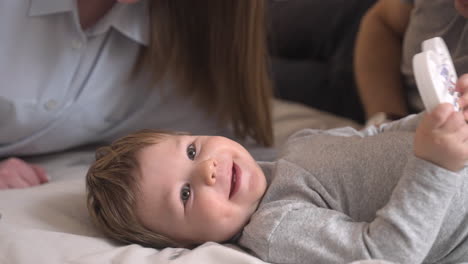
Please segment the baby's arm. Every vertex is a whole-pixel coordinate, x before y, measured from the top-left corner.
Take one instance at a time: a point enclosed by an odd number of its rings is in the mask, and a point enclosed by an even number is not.
[[[421,263],[428,255],[434,244],[445,218],[447,226],[453,224],[446,216],[455,196],[463,183],[463,174],[456,172],[463,167],[468,157],[465,140],[468,136],[467,127],[460,113],[454,112],[450,105],[440,105],[433,112],[421,115],[422,119],[415,135],[415,155],[410,156],[401,176],[388,202],[379,210],[370,222],[357,221],[338,210],[318,207],[308,202],[290,201],[288,206],[283,204],[275,211],[269,213],[282,215],[262,216],[257,221],[253,218],[245,233],[253,232],[252,237],[261,237],[263,232],[254,233],[264,227],[266,219],[275,219],[274,224],[269,230],[275,230],[274,234],[264,232],[269,235],[260,239],[267,243],[268,255],[261,256],[271,262],[289,262],[287,251],[294,253],[296,263],[308,263],[312,258],[318,263],[343,263],[358,259],[374,258],[391,260],[400,263]],[[363,196],[351,200],[373,199],[365,193],[354,194],[349,193],[345,195]],[[259,226],[254,225],[258,222]]]
[[[381,124],[376,126],[370,126],[358,132],[363,136],[372,136],[381,133],[391,131],[405,131],[414,132],[418,126],[425,112],[422,113],[410,115],[401,119],[394,121],[386,123]]]
[[[403,131],[414,132],[416,129],[424,113],[410,115],[399,120],[394,121],[376,126],[370,126],[365,128],[361,130],[357,130],[352,127],[343,127],[335,128],[327,130],[322,130],[323,132],[331,135],[340,136],[355,136],[364,137],[377,135],[377,134],[390,131]],[[309,135],[312,133],[317,133],[318,129],[304,129],[292,135],[289,139],[297,139],[301,137]]]
[[[422,263],[428,255],[435,242],[450,206],[463,181],[463,175],[444,169],[424,160],[411,156],[398,183],[393,192],[388,203],[376,212],[375,218],[368,222],[355,220],[348,215],[337,210],[319,207],[307,201],[291,200],[268,204],[270,208],[259,212],[253,216],[249,225],[245,228],[242,243],[268,262],[291,263],[310,263],[311,258],[316,263],[346,263],[360,259],[383,259],[399,263]],[[360,195],[364,199],[369,199],[365,193],[347,195]]]

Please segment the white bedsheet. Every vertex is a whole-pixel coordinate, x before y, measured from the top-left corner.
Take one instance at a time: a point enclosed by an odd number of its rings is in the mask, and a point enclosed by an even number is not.
[[[48,183],[34,188],[0,191],[0,264],[58,264],[69,263],[73,264],[136,263],[142,264],[151,263],[247,263],[265,263],[249,255],[233,245],[223,245],[215,243],[206,243],[192,250],[173,248],[168,248],[160,251],[135,245],[121,245],[105,238],[91,223],[88,217],[85,202],[85,195],[84,176],[94,156],[94,151],[83,149],[40,157],[33,160],[46,168],[52,180]],[[287,136],[301,128],[329,128],[347,125],[357,126],[354,122],[301,106],[297,104],[275,101],[274,108],[275,137],[278,144],[284,141]]]

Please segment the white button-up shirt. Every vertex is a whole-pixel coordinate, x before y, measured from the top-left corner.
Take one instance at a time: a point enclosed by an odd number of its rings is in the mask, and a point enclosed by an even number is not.
[[[227,136],[231,135],[228,130],[217,127],[213,119],[197,109],[189,98],[180,98],[174,95],[169,81],[165,81],[154,87],[143,74],[136,78],[131,77],[132,69],[137,58],[140,45],[146,45],[148,41],[148,25],[147,4],[145,0],[129,5],[116,3],[110,12],[93,27],[84,31],[80,25],[75,0],[1,0],[0,5],[0,157],[36,154],[62,150],[83,144],[114,139],[131,131],[143,128],[156,128],[188,131],[197,134],[219,134]]]

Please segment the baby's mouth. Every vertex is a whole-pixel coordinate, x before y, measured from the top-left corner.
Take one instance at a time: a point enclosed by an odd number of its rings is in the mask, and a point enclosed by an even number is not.
[[[234,195],[237,190],[238,179],[237,178],[238,176],[236,166],[234,162],[232,166],[231,182],[230,186],[229,199]]]

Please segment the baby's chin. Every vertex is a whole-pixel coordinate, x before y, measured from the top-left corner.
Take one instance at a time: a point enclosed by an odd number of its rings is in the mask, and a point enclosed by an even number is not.
[[[202,243],[207,242],[228,243],[233,241],[234,237],[235,238],[242,232],[243,228],[239,228],[230,232],[226,232],[221,234],[218,234],[214,235],[212,239],[205,239],[205,241],[202,241],[204,242]]]
[[[224,235],[222,234],[218,234],[211,239],[207,238],[202,239],[195,241],[177,241],[179,247],[187,248],[191,249],[201,245],[207,242],[214,242],[219,243],[221,244],[234,242],[239,236],[240,235],[242,230],[238,230],[240,231],[234,233],[233,235],[229,234]]]
[[[195,244],[200,245],[207,242],[228,243],[233,242],[237,239],[242,232],[245,226],[246,226],[250,219],[250,217],[246,220],[244,220],[240,223],[235,225],[238,227],[230,229],[232,230],[227,231],[225,228],[220,231],[214,232],[210,234],[207,234],[207,236],[200,240],[193,243],[191,244]]]

